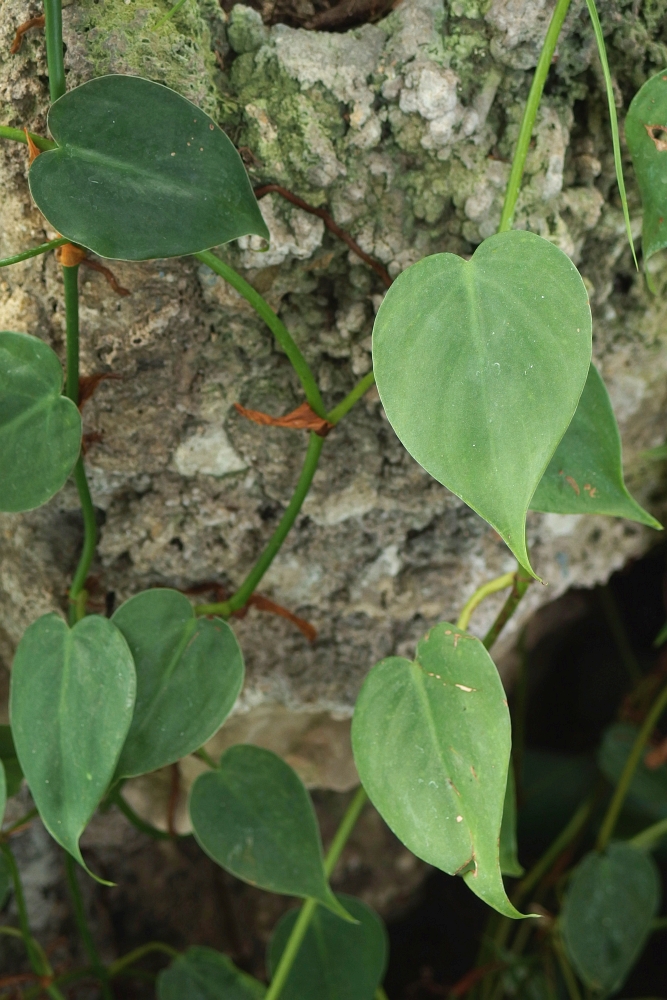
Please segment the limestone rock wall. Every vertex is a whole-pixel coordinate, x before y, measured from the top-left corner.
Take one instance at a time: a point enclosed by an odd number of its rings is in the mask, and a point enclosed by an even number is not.
[[[241,150],[255,184],[276,182],[328,211],[394,275],[426,254],[443,251],[467,254],[497,227],[513,144],[552,5],[540,0],[402,0],[385,20],[339,34],[264,26],[258,13],[239,4],[227,16],[214,0],[191,0],[159,30],[154,25],[168,7],[162,0],[73,0],[64,10],[69,87],[106,72],[139,73],[173,87],[216,118]],[[102,384],[85,411],[85,431],[101,438],[89,446],[87,466],[102,532],[92,597],[100,610],[154,584],[188,588],[213,579],[232,588],[241,581],[276,524],[293,490],[306,446],[303,434],[252,425],[233,411],[234,401],[279,415],[302,402],[299,385],[273,338],[240,297],[193,259],[112,265],[132,297],[119,299],[99,274],[81,268],[83,370],[122,376]],[[328,439],[310,498],[260,590],[316,625],[319,639],[312,645],[288,622],[253,610],[235,624],[249,669],[240,709],[272,746],[270,718],[275,705],[276,747],[292,757],[312,785],[350,786],[349,760],[331,767],[362,678],[374,661],[393,652],[412,654],[416,639],[435,621],[453,618],[476,585],[513,567],[511,556],[490,528],[421,469],[399,445],[372,390]],[[516,221],[551,240],[571,256],[586,279],[594,312],[594,351],[620,419],[631,486],[658,516],[666,509],[659,467],[645,464],[638,452],[666,440],[667,309],[633,270],[616,191],[604,91],[584,3],[574,0],[539,115]],[[280,313],[317,375],[327,403],[333,406],[370,367],[371,323],[384,291],[382,281],[314,218],[272,194],[260,202],[273,237],[266,253],[250,238],[223,251]],[[39,613],[63,608],[82,533],[74,488],[68,487],[41,511],[0,518],[0,652],[7,666],[23,630]],[[534,564],[550,586],[533,586],[513,629],[537,606],[573,585],[592,585],[654,541],[655,533],[612,519],[530,514],[529,533]],[[605,0],[600,6],[620,109],[649,75],[667,63],[664,0]],[[33,0],[4,0],[0,12],[0,122],[45,130],[46,93],[44,38],[32,31],[15,57],[7,53],[15,26],[39,10]],[[0,273],[0,327],[37,334],[63,353],[64,319],[58,268],[52,257],[40,257]],[[0,255],[18,251],[52,235],[29,199],[25,148],[4,142],[0,148],[2,211]],[[482,631],[499,607],[500,597],[476,613],[472,628]],[[628,179],[634,230],[640,231],[639,199],[631,175]],[[313,712],[313,725],[286,724],[286,713]],[[667,280],[660,254],[650,264],[659,291]]]

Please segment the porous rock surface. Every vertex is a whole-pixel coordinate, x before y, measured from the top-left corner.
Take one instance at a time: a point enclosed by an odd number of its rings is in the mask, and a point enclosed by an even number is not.
[[[139,74],[169,85],[213,115],[241,150],[254,184],[279,183],[330,214],[394,275],[426,254],[445,250],[467,255],[497,227],[514,141],[552,6],[543,0],[402,0],[385,20],[338,34],[264,25],[258,12],[239,4],[227,16],[214,0],[191,1],[159,29],[154,26],[169,5],[160,0],[74,0],[64,10],[68,87],[107,72]],[[235,413],[234,402],[280,416],[304,398],[287,359],[243,299],[194,259],[111,265],[132,296],[120,299],[98,273],[81,268],[82,372],[110,372],[122,378],[102,383],[85,410],[85,432],[95,435],[85,457],[102,533],[91,590],[91,607],[103,610],[109,593],[119,602],[153,584],[190,588],[212,580],[232,588],[240,583],[274,528],[291,495],[305,451],[304,433],[256,426]],[[246,656],[247,680],[234,723],[234,739],[254,738],[288,755],[311,785],[342,789],[355,784],[345,730],[360,683],[373,662],[391,653],[412,655],[417,638],[437,620],[452,620],[478,584],[514,566],[497,534],[409,458],[387,423],[373,389],[329,437],[304,511],[259,590],[309,621],[319,630],[313,645],[288,622],[253,609],[234,625]],[[665,440],[666,308],[633,270],[616,191],[604,89],[584,3],[574,0],[531,145],[515,223],[551,239],[581,267],[594,312],[594,355],[608,385],[622,431],[629,484],[659,517],[664,505],[659,465],[649,465],[638,453]],[[371,367],[370,334],[384,288],[380,279],[312,216],[271,194],[260,202],[273,238],[266,252],[251,238],[220,251],[279,311],[316,374],[328,405],[335,405]],[[70,485],[45,508],[0,519],[0,652],[7,667],[24,628],[41,613],[62,609],[83,533],[76,494]],[[549,587],[534,584],[504,643],[533,609],[573,585],[593,585],[654,541],[656,533],[616,519],[530,514],[529,538],[533,561]],[[667,63],[663,1],[631,4],[615,0],[599,5],[620,109],[649,75]],[[33,30],[15,57],[8,52],[15,25],[40,11],[32,0],[4,0],[0,14],[0,122],[44,132],[47,89],[43,36]],[[41,256],[0,273],[0,327],[39,335],[64,354],[64,319],[59,269],[52,256]],[[0,148],[1,256],[18,251],[53,235],[28,197],[26,147],[4,142]],[[500,596],[475,613],[473,631],[487,628],[500,603]],[[633,229],[640,229],[640,203],[632,177],[628,180]],[[667,277],[659,254],[649,265],[659,292]]]

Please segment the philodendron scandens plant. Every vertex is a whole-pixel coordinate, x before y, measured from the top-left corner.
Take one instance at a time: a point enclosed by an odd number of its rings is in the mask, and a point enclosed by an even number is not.
[[[419,260],[395,279],[379,308],[373,334],[373,370],[334,408],[327,411],[315,378],[286,327],[253,287],[216,255],[215,248],[242,236],[270,237],[242,162],[232,142],[206,113],[167,87],[135,76],[105,75],[66,92],[60,0],[44,0],[51,105],[47,137],[0,126],[0,138],[29,144],[31,197],[58,238],[0,263],[7,265],[56,248],[61,263],[67,334],[66,371],[47,343],[19,331],[0,332],[0,510],[20,513],[47,503],[72,476],[79,492],[85,529],[82,553],[69,590],[69,621],[50,613],[30,624],[16,651],[11,677],[10,726],[0,732],[0,813],[25,776],[40,819],[64,852],[76,917],[96,980],[106,1000],[113,996],[112,980],[151,948],[174,954],[156,982],[159,999],[371,1000],[382,997],[388,942],[380,917],[357,898],[333,894],[328,879],[368,797],[400,840],[420,858],[456,877],[496,911],[493,939],[473,980],[487,997],[503,996],[506,947],[515,922],[530,915],[531,895],[591,817],[592,804],[585,802],[543,858],[525,875],[517,858],[510,710],[489,650],[535,576],[526,541],[527,511],[621,516],[659,530],[660,526],[630,495],[623,482],[620,436],[605,386],[591,359],[592,320],[585,284],[571,260],[549,240],[511,226],[536,113],[569,0],[557,2],[524,113],[498,233],[483,241],[469,260],[446,252]],[[264,320],[295,368],[305,396],[296,425],[310,430],[304,466],[292,499],[267,547],[237,591],[225,601],[197,606],[175,589],[147,589],[124,603],[110,618],[87,613],[86,582],[98,535],[83,457],[79,394],[78,268],[89,250],[103,258],[138,261],[193,255],[246,298]],[[457,622],[436,624],[418,644],[414,660],[391,656],[372,668],[358,698],[352,728],[353,749],[361,784],[325,857],[310,797],[296,773],[274,753],[249,745],[233,746],[216,762],[202,748],[231,713],[244,681],[243,654],[227,619],[246,606],[301,510],[327,435],[375,381],[388,419],[405,448],[425,469],[493,526],[517,559],[517,570],[486,584],[467,602]],[[269,986],[243,973],[223,954],[200,946],[179,954],[160,942],[104,966],[85,922],[75,864],[86,867],[78,842],[98,805],[114,803],[145,831],[166,837],[137,819],[122,794],[125,780],[165,767],[195,752],[210,766],[193,784],[189,807],[196,842],[222,868],[254,886],[304,900],[279,922],[269,947]],[[658,879],[650,851],[665,830],[660,821],[629,841],[610,841],[621,807],[667,698],[665,687],[655,693],[640,727],[609,734],[601,765],[614,787],[594,849],[574,864],[558,918],[540,921],[571,998],[577,1000],[580,981],[591,992],[608,994],[621,986],[647,938],[659,904]],[[667,246],[667,71],[648,80],[631,105],[625,128],[644,204],[643,259]],[[58,1000],[77,973],[57,977],[30,930],[10,837],[33,813],[3,830],[0,896],[13,884],[21,931],[37,986]],[[507,588],[511,593],[484,641],[466,631],[471,613],[487,594]],[[619,191],[628,224],[615,106],[601,29],[593,0],[588,2],[608,91]],[[509,894],[502,877],[522,878]]]

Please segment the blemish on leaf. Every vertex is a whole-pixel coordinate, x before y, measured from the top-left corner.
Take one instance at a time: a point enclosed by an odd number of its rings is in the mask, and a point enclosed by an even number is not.
[[[461,690],[465,692],[473,692],[477,690],[477,689],[457,683],[454,685]]]
[[[646,131],[654,143],[657,150],[661,152],[667,151],[667,126],[652,124],[645,124]]]
[[[565,476],[565,480],[572,488],[578,497],[580,494],[580,489],[575,479],[570,476]]]

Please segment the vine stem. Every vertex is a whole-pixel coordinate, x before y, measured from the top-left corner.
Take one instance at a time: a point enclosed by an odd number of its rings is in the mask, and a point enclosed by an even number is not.
[[[495,643],[502,630],[513,615],[531,583],[533,579],[519,566],[516,572],[512,590],[491,627],[482,641],[486,649],[490,650]]]
[[[0,126],[0,139],[5,139],[20,142],[27,145],[27,140],[24,130],[7,126]],[[30,137],[36,146],[42,151],[51,150],[57,148],[57,143],[54,141],[30,132]]]
[[[76,462],[73,476],[77,487],[84,520],[84,541],[82,551],[69,592],[70,610],[70,625],[76,624],[85,614],[85,602],[86,596],[84,587],[94,555],[97,539],[97,525],[95,512],[87,480],[82,455]],[[66,266],[62,268],[64,287],[67,351],[66,394],[77,406],[79,399],[79,310],[78,287],[78,265],[71,267]]]
[[[667,834],[667,819],[663,819],[645,829],[631,839],[629,843],[638,848],[643,849],[651,849],[657,845]]]
[[[214,614],[226,617],[245,605],[276,556],[300,511],[309,489],[318,464],[323,445],[324,439],[311,432],[307,451],[300,477],[292,497],[278,525],[265,549],[239,588],[228,601],[195,606],[195,614],[200,615]]]
[[[599,831],[596,846],[597,850],[602,851],[606,846],[613,833],[620,813],[645,746],[661,716],[667,707],[667,685],[665,685],[648,714],[637,736],[617,784]]]
[[[318,904],[316,900],[309,897],[302,906],[266,994],[264,1000],[277,1000],[284,986]],[[351,801],[331,844],[324,861],[324,869],[328,879],[331,875],[334,868],[367,800],[367,794],[361,785]]]
[[[65,94],[66,89],[63,50],[62,25],[62,7],[61,0],[44,0],[45,31],[50,97],[52,103]]]
[[[459,616],[456,626],[457,629],[466,630],[473,612],[478,605],[488,596],[513,585],[516,579],[516,571],[512,571],[487,582],[478,588],[471,596],[465,604]]]
[[[312,372],[291,335],[281,320],[257,291],[231,267],[210,251],[204,251],[193,255],[199,260],[224,279],[244,297],[268,326],[285,352],[302,384],[308,403],[318,416],[326,418],[326,413],[320,392]]]
[[[523,117],[515,150],[498,231],[503,232],[511,229],[533,129],[544,87],[562,26],[572,0],[558,0],[549,26],[536,68]]]
[[[84,906],[78,882],[75,862],[69,853],[65,851],[65,860],[67,880],[71,895],[76,923],[83,943],[95,974],[101,984],[103,1000],[114,1000],[109,981],[109,974],[101,960],[93,939],[86,919]]]
[[[44,243],[30,249],[0,260],[0,267],[12,265],[50,251],[69,242],[66,238],[61,237]]]
[[[177,958],[181,954],[176,949],[163,942],[156,941],[149,942],[133,950],[110,965],[107,970],[109,978],[113,978],[121,973],[126,968],[135,963],[148,954],[156,952],[160,952],[168,955],[172,958]]]

